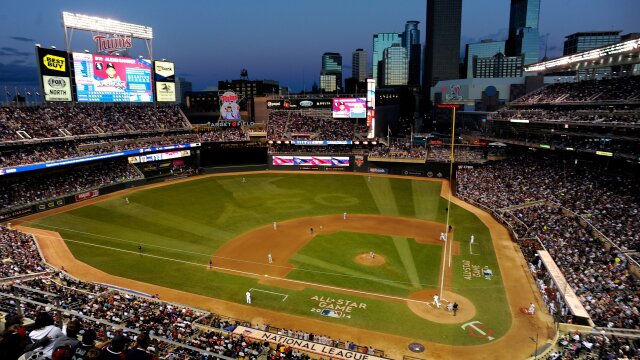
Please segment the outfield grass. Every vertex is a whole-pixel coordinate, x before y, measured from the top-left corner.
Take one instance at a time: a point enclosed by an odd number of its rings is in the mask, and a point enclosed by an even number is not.
[[[403,297],[407,297],[410,293],[425,288],[433,288],[437,286],[442,246],[416,243],[414,239],[348,232],[340,232],[335,234],[317,236],[292,258],[291,262],[296,265],[296,269],[289,273],[288,278],[321,284],[343,287],[363,291]],[[361,254],[368,254],[371,250],[380,255],[385,255],[386,263],[380,266],[366,267],[356,263],[353,258]],[[405,252],[397,250],[405,246],[409,249]],[[411,268],[408,272],[405,267],[407,262]]]
[[[38,220],[29,225],[59,232],[77,258],[111,274],[235,302],[244,302],[244,292],[252,287],[290,295],[286,302],[276,296],[256,294],[254,302],[255,306],[353,326],[449,344],[482,344],[485,340],[464,335],[459,325],[436,324],[414,316],[405,304],[311,289],[297,291],[259,284],[255,279],[205,270],[208,260],[218,247],[242,233],[273,222],[310,216],[334,214],[376,214],[417,218],[445,223],[446,200],[439,197],[441,182],[375,177],[351,175],[261,174],[211,177],[130,193],[128,206],[122,198],[115,198]],[[384,294],[403,296],[422,288],[436,288],[442,246],[418,244],[412,239],[353,233],[338,233],[330,235],[319,235],[291,259],[300,268],[289,273],[290,278]],[[497,338],[505,334],[511,321],[497,263],[487,228],[470,212],[452,204],[450,221],[455,230],[455,239],[463,243],[460,256],[454,257],[452,264],[453,290],[474,301],[478,314],[474,319],[489,325]],[[317,296],[338,298],[366,304],[366,309],[357,309],[346,318],[327,318],[313,311],[318,305]],[[364,270],[352,261],[357,254],[371,250],[387,256],[386,266]],[[494,280],[484,280],[463,271],[463,260],[475,266],[489,265],[494,271]],[[472,233],[477,239],[473,249],[481,255],[470,255],[465,241]],[[164,258],[136,255],[138,243],[143,246],[145,254]]]

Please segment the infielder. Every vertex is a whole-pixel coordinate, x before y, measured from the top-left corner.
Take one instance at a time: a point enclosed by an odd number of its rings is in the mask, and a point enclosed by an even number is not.
[[[446,241],[446,233],[442,232],[441,232],[440,236],[440,240],[442,241]]]
[[[534,315],[535,313],[535,305],[532,303],[531,302],[528,310],[529,315]]]
[[[346,220],[347,218],[347,212],[345,211],[343,215],[343,220]]]
[[[277,228],[277,222],[274,221],[273,224],[273,230],[276,230]]]
[[[246,302],[247,304],[251,304],[252,302],[251,298],[251,294],[250,291],[247,291],[245,295],[246,295]]]
[[[268,255],[268,263],[271,264],[273,262],[272,255],[270,252]]]

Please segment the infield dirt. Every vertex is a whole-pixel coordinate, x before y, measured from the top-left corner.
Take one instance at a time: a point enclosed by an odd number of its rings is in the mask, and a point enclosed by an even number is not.
[[[386,352],[388,357],[397,358],[407,355],[419,358],[443,359],[524,359],[532,354],[535,346],[529,338],[538,335],[541,343],[554,337],[552,318],[543,311],[538,311],[534,317],[520,313],[519,309],[533,301],[540,309],[544,309],[544,305],[528,271],[527,265],[516,244],[512,242],[507,230],[488,213],[452,196],[452,202],[474,213],[489,229],[503,279],[509,305],[508,310],[512,316],[512,325],[506,335],[484,345],[468,346],[455,346],[439,344],[336,324],[327,323],[319,320],[262,309],[171,289],[111,275],[76,260],[58,233],[24,226],[15,226],[20,230],[34,234],[46,261],[56,268],[64,267],[65,271],[82,280],[102,282],[153,294],[160,294],[161,299],[204,309],[235,318],[250,320],[254,325],[266,322],[277,327],[298,329],[353,341],[364,345],[373,344]],[[287,222],[278,223],[278,230],[289,231],[299,240],[294,240],[292,246],[281,252],[265,248],[255,254],[256,260],[263,270],[268,268],[267,253],[272,250],[275,262],[288,258],[307,241],[311,239],[310,227],[327,232],[349,223],[349,228],[354,231],[367,222],[366,216],[358,222],[352,214],[347,222],[339,215],[323,219],[326,223],[319,223],[317,218],[300,219],[300,227],[287,229]],[[142,187],[123,191],[51,211],[27,217],[22,220],[27,221],[98,202],[111,197],[124,195],[131,191],[138,191],[149,187]],[[473,308],[472,304],[464,304],[462,297],[444,292],[447,297],[455,298],[460,305],[459,319],[446,321],[454,317],[447,313],[439,322],[445,323],[465,320]],[[435,243],[441,227],[432,226],[431,233],[412,236],[409,229],[396,229],[399,236],[413,237]],[[406,347],[411,342],[425,343],[426,351],[421,354],[411,353]],[[234,250],[238,243],[234,244],[244,234],[217,250],[215,257]],[[392,227],[398,218],[390,216],[386,221],[375,215],[377,227]],[[272,268],[274,276],[286,274],[290,270],[289,263]],[[447,198],[449,189],[448,182],[441,180],[443,184],[441,196]],[[416,296],[428,300],[434,290],[426,290]],[[276,279],[265,280],[281,287]],[[522,291],[522,284],[528,284],[527,291]],[[460,246],[453,243],[454,254]],[[252,231],[260,231],[268,232],[269,227]],[[174,184],[156,184],[151,187]],[[449,282],[445,277],[445,290]],[[520,284],[512,288],[508,284]],[[253,241],[250,236],[246,241]],[[238,174],[221,174],[225,176]]]

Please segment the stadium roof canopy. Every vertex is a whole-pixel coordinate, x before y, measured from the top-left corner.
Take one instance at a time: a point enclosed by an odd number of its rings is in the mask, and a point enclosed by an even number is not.
[[[640,63],[640,38],[629,40],[574,54],[525,66],[524,69],[527,72],[544,73],[550,73],[581,70],[624,65],[636,64]]]

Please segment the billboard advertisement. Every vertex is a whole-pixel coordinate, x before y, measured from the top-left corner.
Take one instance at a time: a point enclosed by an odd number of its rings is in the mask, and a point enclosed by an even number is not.
[[[332,102],[332,110],[333,118],[366,118],[366,98],[334,98]]]
[[[309,166],[348,167],[350,163],[349,162],[349,157],[340,157],[318,156],[272,156],[272,165],[277,166]]]
[[[48,49],[37,47],[37,58],[42,82],[44,97],[45,101],[72,101],[72,96],[70,76],[70,70],[68,54],[63,51],[52,49]]]
[[[186,157],[190,156],[190,150],[180,150],[176,151],[151,154],[147,155],[143,155],[135,156],[128,157],[128,162],[132,164],[135,163],[143,163],[163,160],[174,159],[182,157]]]
[[[267,100],[267,108],[271,110],[290,110],[313,109],[330,109],[332,106],[332,101],[329,99],[303,98],[301,99],[277,99]]]
[[[155,80],[161,82],[175,82],[175,67],[174,63],[170,62],[162,61],[155,61],[154,64]]]
[[[73,53],[73,60],[78,102],[153,102],[153,97],[151,70],[151,61],[144,59],[134,59],[125,57],[79,53]]]
[[[176,88],[175,83],[171,82],[156,82],[156,98],[158,102],[176,102]]]

